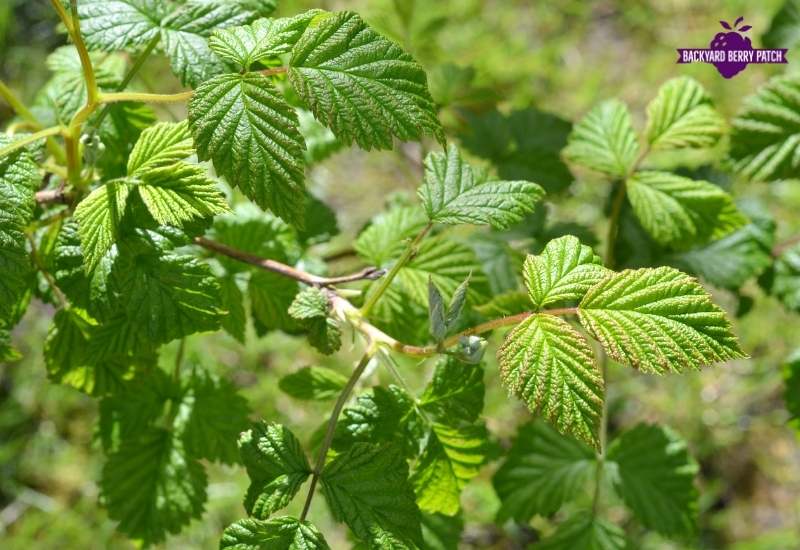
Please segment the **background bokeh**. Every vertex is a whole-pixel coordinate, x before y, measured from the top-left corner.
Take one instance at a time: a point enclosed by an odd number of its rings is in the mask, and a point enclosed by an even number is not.
[[[754,65],[729,81],[707,65],[677,65],[675,47],[704,47],[720,29],[718,21],[744,15],[756,47],[782,2],[665,0],[633,1],[420,0],[280,1],[278,15],[291,15],[311,7],[354,10],[414,54],[430,73],[431,88],[451,137],[490,142],[477,122],[481,114],[536,108],[574,121],[600,100],[615,96],[628,102],[640,129],[645,107],[663,81],[687,74],[702,82],[726,118],[735,115],[745,97],[771,76],[800,67],[800,52],[789,50],[789,66]],[[783,405],[781,365],[798,343],[800,316],[787,312],[753,283],[744,293],[756,300],[752,310],[735,321],[735,330],[752,359],[678,376],[653,377],[612,366],[610,374],[611,431],[645,419],[668,424],[685,437],[700,465],[701,509],[699,539],[691,548],[780,549],[800,548],[800,448]],[[35,302],[13,335],[24,359],[0,367],[0,547],[9,549],[50,548],[129,548],[132,544],[114,533],[114,525],[98,502],[97,480],[103,459],[93,432],[97,402],[74,390],[47,382],[41,348],[52,312]],[[186,356],[237,383],[258,417],[286,423],[304,439],[315,430],[330,404],[298,403],[278,391],[278,377],[307,364],[321,364],[345,372],[351,365],[347,351],[331,359],[317,355],[302,340],[275,334],[259,340],[251,329],[245,347],[224,334],[189,337]],[[391,195],[413,196],[420,177],[421,147],[409,143],[389,152],[341,151],[309,173],[309,186],[336,211],[342,234],[327,246],[346,270],[350,239]],[[0,0],[0,78],[28,101],[48,76],[43,60],[49,51],[65,42],[48,2],[41,0]],[[206,515],[164,546],[170,548],[216,548],[223,527],[242,516],[241,499],[248,482],[242,468],[213,466]],[[582,236],[602,245],[607,185],[581,176],[549,202],[551,221],[581,225]],[[464,548],[516,548],[525,537],[491,525],[498,504],[489,482],[494,466],[489,466],[464,494],[467,527]],[[739,202],[757,201],[777,219],[779,241],[800,233],[800,183],[790,181],[770,185],[733,182],[733,192]],[[486,414],[491,432],[503,444],[530,413],[496,384],[496,368],[490,360]],[[180,89],[164,60],[152,58],[133,84],[138,89],[167,92]],[[329,519],[315,519],[334,549],[349,547],[344,535]],[[721,291],[714,295],[729,311],[736,311],[739,298]],[[684,548],[654,536],[644,540],[647,548]],[[429,365],[408,364],[422,385]],[[528,127],[530,139],[546,139],[547,128]],[[322,499],[315,500],[312,516],[327,518]],[[0,127],[12,116],[8,107],[0,103]],[[165,348],[164,361],[170,361],[176,344]],[[184,116],[177,106],[162,117]],[[367,384],[384,376],[378,371]]]

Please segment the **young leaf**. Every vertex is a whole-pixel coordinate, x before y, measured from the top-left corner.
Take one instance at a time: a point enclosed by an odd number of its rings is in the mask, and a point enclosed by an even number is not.
[[[341,139],[351,143],[355,140],[362,149],[389,149],[394,136],[402,140],[418,140],[424,135],[431,135],[441,142],[445,140],[433,101],[428,92],[425,73],[410,55],[366,25],[357,14],[345,11],[328,16],[306,32],[294,46],[289,63],[289,81],[319,121],[323,121]]]
[[[359,255],[367,261],[376,266],[383,267],[390,261],[395,259],[401,255],[406,245],[404,241],[411,239],[425,227],[426,223],[425,215],[419,208],[411,207],[398,207],[376,215],[372,222],[358,237],[354,246]]]
[[[298,320],[307,320],[326,317],[330,306],[328,298],[321,289],[310,287],[298,293],[288,310],[289,314],[294,318]]]
[[[231,184],[240,188],[245,195],[263,208],[268,208],[287,221],[294,223],[302,222],[305,200],[303,163],[303,152],[305,145],[299,132],[296,114],[272,85],[267,77],[256,73],[227,74],[214,77],[198,87],[189,104],[189,121],[193,131],[199,160],[212,160],[215,167]]]
[[[645,171],[637,173],[626,182],[628,196],[635,214],[644,228],[659,244],[676,248],[687,248],[694,244],[700,244],[723,237],[746,224],[747,220],[736,208],[730,195],[712,183],[687,178],[664,172]]]
[[[594,446],[598,446],[597,429],[602,408],[604,388],[602,376],[594,364],[592,349],[583,337],[564,320],[548,314],[534,314],[518,325],[508,334],[497,355],[502,381],[509,390],[524,400],[532,412],[543,414],[560,432],[570,434]]]
[[[188,456],[172,432],[160,428],[151,428],[137,438],[125,440],[117,451],[110,455],[103,469],[101,485],[102,495],[111,519],[119,521],[118,529],[134,538],[141,539],[147,544],[164,541],[167,533],[176,533],[192,519],[201,516],[206,498],[207,478],[202,465]]]
[[[567,160],[588,168],[619,178],[625,177],[633,167],[639,151],[637,137],[632,125],[629,112],[625,104],[617,100],[610,100],[599,104],[574,126],[569,138],[568,144],[563,153]]]
[[[557,511],[563,504],[572,500],[585,488],[596,472],[595,454],[590,448],[571,438],[563,436],[541,420],[521,426],[506,460],[493,477],[492,483],[502,504],[497,517],[501,521],[512,518],[521,523],[526,523],[535,515],[549,515]]]
[[[430,334],[436,342],[441,342],[446,337],[448,330],[447,324],[445,318],[445,303],[440,291],[433,282],[432,277],[428,278],[428,313]]]
[[[323,353],[329,354],[338,350],[341,346],[341,332],[335,319],[328,316],[330,306],[328,298],[323,291],[317,288],[309,288],[302,291],[297,295],[289,308],[288,312],[291,317],[299,321],[302,326],[308,330],[309,343]]]
[[[281,378],[278,384],[281,390],[295,399],[318,401],[328,400],[337,397],[347,382],[347,378],[333,370],[321,367],[303,367],[297,371]]]
[[[647,106],[648,121],[645,133],[652,149],[703,148],[712,146],[719,140],[725,129],[724,119],[715,110],[707,93],[697,81],[688,77],[679,77],[667,81],[659,90],[658,94]]]
[[[120,221],[124,212],[130,190],[130,186],[122,180],[115,180],[106,183],[93,191],[77,205],[74,216],[78,224],[78,230],[80,237],[81,247],[85,261],[84,267],[87,274],[92,272],[117,239]]]
[[[358,538],[377,548],[411,549],[421,544],[420,515],[408,477],[407,463],[397,448],[391,445],[385,446],[356,443],[349,450],[335,458],[325,466],[320,479],[322,490],[336,520],[345,522]]]
[[[587,290],[611,272],[602,265],[602,260],[588,246],[582,245],[576,237],[568,235],[549,241],[540,255],[528,255],[523,266],[523,275],[530,299],[538,309],[553,303],[578,300],[583,297]]]
[[[734,169],[751,181],[769,181],[796,177],[797,171],[800,166],[800,123],[797,119],[797,113],[800,109],[800,75],[784,75],[772,79],[752,96],[745,100],[743,109],[732,122],[732,129],[730,155],[734,163]]]
[[[624,531],[619,527],[601,518],[595,516],[589,512],[579,512],[560,525],[554,533],[540,542],[536,547],[548,550],[570,550],[574,549],[597,550],[623,550],[628,547]]]
[[[127,171],[128,175],[134,176],[154,168],[168,167],[186,158],[193,154],[193,147],[192,138],[187,122],[183,121],[178,123],[162,122],[156,124],[143,131],[131,152],[127,164]]]
[[[421,396],[419,402],[420,407],[426,412],[434,415],[445,421],[475,422],[483,411],[485,390],[483,379],[484,373],[483,367],[479,365],[467,365],[451,357],[441,359],[437,364],[432,379]]]
[[[544,190],[537,184],[525,181],[487,181],[485,177],[476,173],[462,158],[457,148],[451,144],[445,153],[430,153],[425,160],[425,180],[418,192],[430,222],[453,225],[462,223],[467,224],[490,225],[499,229],[503,229],[521,220],[523,216],[533,210],[536,204],[544,195]]]
[[[247,513],[259,519],[266,519],[273,513],[287,506],[311,472],[311,468],[298,440],[286,427],[276,424],[270,424],[263,421],[240,435],[239,444],[241,456],[251,482],[244,503]]]
[[[219,549],[244,550],[331,550],[322,535],[313,524],[307,521],[300,521],[290,516],[281,516],[266,521],[250,518],[240,520],[224,529]]]
[[[159,33],[160,20],[166,15],[168,7],[165,3],[157,0],[81,0],[78,4],[81,32],[88,48],[108,51],[123,50],[144,45]]]
[[[590,289],[579,305],[578,312],[581,323],[603,346],[608,354],[615,360],[646,372],[661,373],[672,371],[676,372],[745,356],[730,329],[730,324],[722,310],[712,302],[710,296],[693,278],[670,267],[659,267],[624,271],[612,274]]]
[[[616,473],[612,478],[617,491],[639,520],[646,526],[667,536],[688,535],[694,531],[698,496],[693,480],[699,468],[689,454],[685,443],[669,429],[655,425],[641,424],[624,433],[611,444],[608,451],[608,459],[616,465]]]

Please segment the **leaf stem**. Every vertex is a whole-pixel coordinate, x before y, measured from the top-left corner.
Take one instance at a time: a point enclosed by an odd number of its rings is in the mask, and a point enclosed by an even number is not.
[[[325,465],[325,459],[334,437],[335,429],[340,413],[374,354],[376,350],[371,343],[363,356],[352,373],[336,402],[328,422],[324,439],[318,451],[317,458],[312,473],[312,477],[308,492],[300,518],[301,523],[307,516],[319,478]]]
[[[194,93],[193,89],[188,91],[172,94],[143,93],[137,92],[119,92],[101,93],[99,97],[99,101],[104,104],[127,101],[147,103],[172,103],[189,101]]]
[[[0,149],[0,159],[23,147],[42,139],[59,134],[64,132],[64,126],[54,126],[39,131],[14,141]]]
[[[399,272],[417,252],[417,247],[431,229],[433,225],[430,221],[420,231],[410,243],[374,292],[370,294],[361,309],[361,313],[365,318],[387,289],[393,280]]]

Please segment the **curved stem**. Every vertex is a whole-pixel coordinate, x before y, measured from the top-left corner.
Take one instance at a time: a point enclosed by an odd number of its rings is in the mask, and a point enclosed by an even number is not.
[[[65,129],[61,126],[54,126],[37,132],[16,140],[0,149],[0,158],[3,158],[16,150],[24,147],[39,140],[62,133]]]
[[[345,404],[349,398],[355,386],[375,353],[375,349],[370,345],[351,375],[346,385],[340,394],[335,404],[327,425],[326,432],[322,443],[319,449],[317,457],[312,473],[312,477],[308,492],[300,518],[301,523],[307,516],[319,478],[325,465],[325,459],[328,451],[332,443],[338,418]]]
[[[433,224],[429,222],[415,237],[409,244],[401,256],[396,262],[387,275],[381,282],[375,291],[370,294],[367,300],[361,309],[361,314],[366,317],[389,286],[397,274],[408,262],[416,253],[418,245],[431,229]]]
[[[99,97],[99,101],[106,104],[110,103],[126,101],[131,101],[147,103],[172,103],[189,101],[194,93],[192,90],[173,94],[142,93],[136,92],[120,92],[102,93]]]

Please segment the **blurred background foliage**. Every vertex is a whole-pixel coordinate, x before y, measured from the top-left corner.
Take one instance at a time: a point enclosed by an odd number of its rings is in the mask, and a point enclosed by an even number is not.
[[[732,80],[725,80],[709,65],[677,65],[675,47],[704,47],[719,30],[718,21],[744,15],[757,48],[783,2],[663,0],[659,1],[401,0],[309,1],[280,0],[278,15],[291,15],[312,7],[354,10],[414,54],[429,72],[431,88],[450,136],[504,177],[527,177],[548,187],[547,211],[513,237],[516,251],[534,251],[550,235],[570,232],[602,247],[608,186],[580,173],[576,180],[559,162],[558,153],[573,121],[602,99],[616,96],[628,103],[640,128],[646,104],[665,80],[678,75],[692,75],[705,86],[726,118],[735,115],[743,99],[774,74],[800,66],[800,53],[789,50],[789,66],[753,65]],[[779,549],[800,548],[800,447],[784,405],[781,366],[797,344],[800,316],[789,313],[751,281],[739,295],[715,290],[715,297],[730,311],[751,309],[737,319],[735,329],[753,359],[679,376],[653,377],[614,367],[610,373],[611,431],[645,420],[669,424],[685,437],[700,464],[701,508],[699,538],[692,548]],[[0,366],[0,548],[128,548],[131,543],[118,535],[96,497],[102,457],[93,427],[97,412],[95,401],[72,389],[47,382],[41,349],[52,311],[34,303],[13,336],[23,359]],[[346,352],[329,359],[315,353],[300,339],[274,334],[259,339],[249,327],[245,346],[223,333],[188,338],[186,357],[235,382],[242,390],[257,417],[285,423],[307,441],[327,412],[330,404],[293,401],[278,389],[278,377],[313,363],[346,372],[352,364]],[[323,251],[346,270],[353,236],[386,201],[414,200],[424,149],[417,144],[400,144],[391,152],[340,151],[309,172],[309,187],[336,211],[341,234]],[[48,52],[65,42],[49,3],[42,0],[3,0],[0,4],[0,77],[29,102],[48,77],[44,61]],[[222,528],[242,515],[240,499],[248,483],[242,467],[213,467],[206,515],[164,546],[171,548],[215,548]],[[492,525],[498,503],[489,481],[495,466],[489,466],[465,493],[465,548],[522,548],[530,538],[525,528]],[[768,211],[776,221],[778,242],[800,233],[800,182],[794,181],[755,185],[729,181],[739,202]],[[507,398],[489,361],[486,415],[492,435],[504,446],[529,415],[523,404]],[[140,89],[167,92],[180,89],[164,60],[152,58],[133,84]],[[312,515],[335,549],[349,546],[317,498]],[[643,540],[645,548],[684,548],[654,536]],[[430,366],[406,365],[422,386]],[[178,345],[166,345],[163,361],[172,361]],[[0,126],[11,117],[9,107],[0,103]],[[161,113],[161,117],[182,116],[177,106]],[[385,373],[375,372],[369,382],[376,383]],[[486,257],[490,264],[493,247],[487,242]],[[534,526],[546,532],[550,527],[543,521]],[[714,159],[697,158],[698,165]]]

